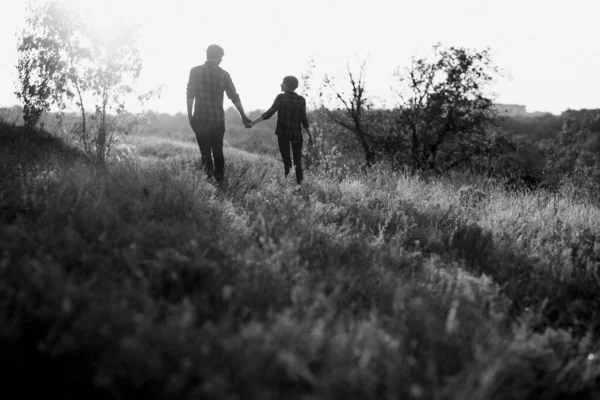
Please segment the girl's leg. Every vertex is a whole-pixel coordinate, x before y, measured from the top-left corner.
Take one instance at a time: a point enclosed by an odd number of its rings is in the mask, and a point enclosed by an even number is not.
[[[298,143],[292,143],[292,152],[296,175],[296,179],[298,184],[302,183],[303,179],[302,158],[302,142]]]

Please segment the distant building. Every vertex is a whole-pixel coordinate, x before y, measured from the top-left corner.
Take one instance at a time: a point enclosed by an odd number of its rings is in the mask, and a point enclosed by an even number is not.
[[[519,116],[527,116],[526,105],[506,104],[494,104],[493,106],[494,110],[498,113],[499,116],[508,116],[512,117]]]

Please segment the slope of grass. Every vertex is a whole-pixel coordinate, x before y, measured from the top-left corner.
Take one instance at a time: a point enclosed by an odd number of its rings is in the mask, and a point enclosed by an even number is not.
[[[61,141],[41,135],[28,137],[2,126],[0,154],[0,343],[5,381],[25,394],[56,394],[64,398],[321,398],[556,399],[571,396],[597,396],[600,373],[598,331],[600,211],[565,188],[556,195],[540,193],[510,194],[491,182],[479,182],[488,197],[478,204],[462,204],[455,189],[477,177],[457,176],[432,180],[391,172],[381,165],[363,175],[333,176],[309,170],[301,190],[283,178],[279,161],[229,148],[226,155],[227,182],[221,190],[210,185],[197,167],[197,155],[176,143],[145,143],[147,158],[134,156],[97,170]]]

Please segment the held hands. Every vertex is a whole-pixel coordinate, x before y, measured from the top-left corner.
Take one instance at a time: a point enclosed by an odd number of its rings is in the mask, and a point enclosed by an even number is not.
[[[242,121],[244,125],[245,128],[251,128],[253,126],[252,121],[252,120],[245,115],[242,116]]]

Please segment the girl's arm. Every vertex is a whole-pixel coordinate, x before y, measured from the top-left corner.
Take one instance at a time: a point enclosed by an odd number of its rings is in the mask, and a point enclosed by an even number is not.
[[[307,117],[306,104],[304,99],[303,98],[301,112],[302,114],[301,119],[302,117],[301,123],[308,136],[308,145],[312,147],[314,143],[313,137],[310,128]]]
[[[262,115],[258,117],[249,123],[249,126],[252,127],[256,124],[264,120],[263,116]]]
[[[278,109],[281,102],[281,95],[278,95],[275,100],[272,106],[265,112],[254,120],[249,123],[250,128],[259,122],[271,118]]]

